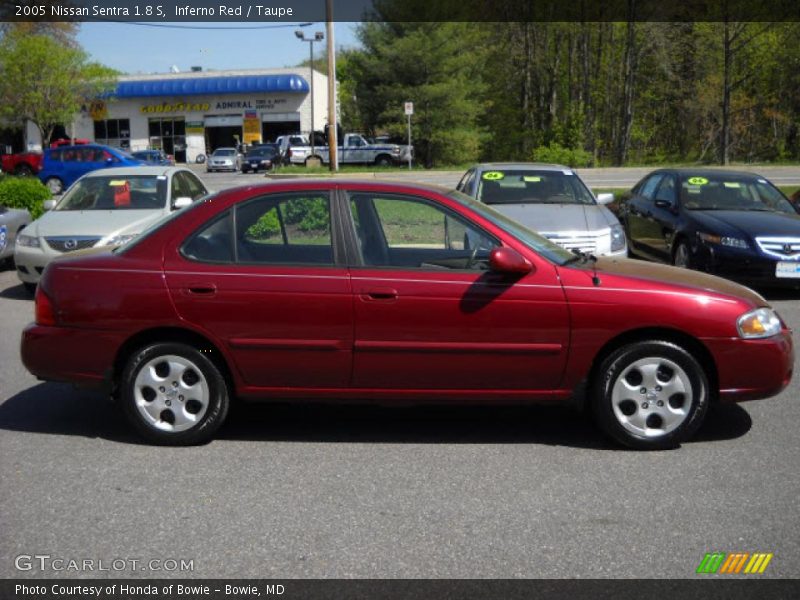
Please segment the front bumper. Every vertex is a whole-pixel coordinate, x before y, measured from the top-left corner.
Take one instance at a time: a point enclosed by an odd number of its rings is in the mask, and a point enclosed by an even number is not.
[[[780,393],[790,382],[793,374],[794,358],[793,341],[791,331],[785,330],[779,334],[769,338],[757,340],[748,340],[737,338],[725,339],[715,338],[702,340],[713,356],[717,367],[720,401],[725,402],[735,402],[772,397]]]
[[[692,258],[693,268],[755,287],[800,287],[800,278],[784,278],[775,276],[778,259],[764,256],[752,250],[740,250],[717,245],[704,244],[700,243],[694,250]],[[798,261],[786,261],[794,263]]]
[[[48,263],[62,254],[55,251],[49,248],[21,246],[16,244],[14,255],[14,259],[18,278],[24,283],[38,284],[42,274]],[[44,243],[42,239],[39,243]]]

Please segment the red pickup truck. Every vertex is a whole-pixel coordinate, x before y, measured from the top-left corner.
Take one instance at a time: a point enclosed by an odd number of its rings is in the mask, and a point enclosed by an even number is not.
[[[17,175],[23,176],[36,175],[42,168],[43,153],[39,152],[23,152],[25,153],[5,154],[0,154],[2,172]],[[77,139],[73,141],[68,139],[59,139],[50,144],[50,148],[73,144],[77,145],[90,143],[90,141],[85,139]]]

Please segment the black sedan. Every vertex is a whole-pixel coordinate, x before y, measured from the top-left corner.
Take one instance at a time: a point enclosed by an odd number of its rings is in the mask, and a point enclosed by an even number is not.
[[[271,169],[280,162],[280,147],[276,144],[262,144],[249,149],[241,164],[241,169],[242,173],[246,173],[250,171],[257,172],[262,169],[266,171]]]
[[[755,174],[723,170],[663,169],[649,174],[634,187],[629,198],[622,203],[619,215],[629,242],[630,253],[644,258],[705,271],[756,286],[800,285],[800,215],[784,195],[766,179]]]

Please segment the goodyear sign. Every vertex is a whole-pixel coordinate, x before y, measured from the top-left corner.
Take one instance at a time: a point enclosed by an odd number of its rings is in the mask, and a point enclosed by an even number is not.
[[[195,111],[200,112],[209,110],[210,105],[209,103],[175,102],[171,103],[167,102],[163,102],[159,104],[145,105],[140,108],[140,112],[144,114],[154,114],[180,112],[188,112]]]

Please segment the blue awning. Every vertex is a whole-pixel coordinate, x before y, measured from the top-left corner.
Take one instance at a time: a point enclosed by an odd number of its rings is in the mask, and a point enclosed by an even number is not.
[[[293,74],[279,75],[217,76],[213,77],[132,81],[119,82],[114,96],[120,98],[185,96],[266,93],[308,93],[310,84],[303,77]]]

